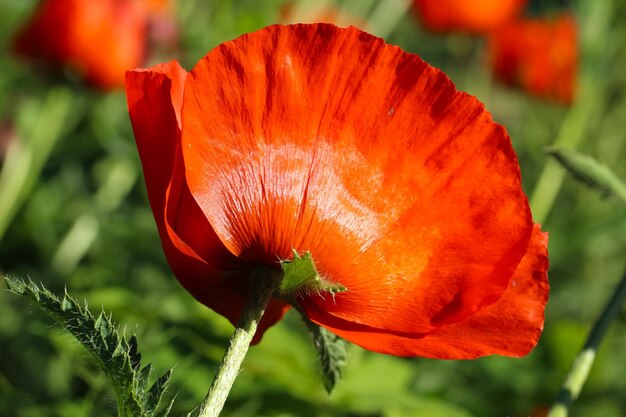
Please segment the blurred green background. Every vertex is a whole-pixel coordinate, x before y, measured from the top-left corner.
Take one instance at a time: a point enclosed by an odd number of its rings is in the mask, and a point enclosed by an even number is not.
[[[581,52],[578,99],[571,107],[545,102],[494,82],[485,63],[484,40],[458,34],[445,36],[426,33],[402,0],[347,0],[333,2],[371,32],[443,69],[460,89],[480,97],[496,120],[507,127],[520,160],[524,183],[537,219],[550,234],[551,292],[544,332],[537,348],[524,359],[489,357],[471,361],[442,361],[417,358],[405,359],[370,353],[353,346],[345,378],[330,397],[325,393],[317,369],[316,356],[300,319],[293,314],[267,332],[262,343],[249,352],[223,416],[374,417],[541,416],[541,409],[551,403],[587,333],[621,275],[626,263],[626,211],[617,200],[605,199],[567,177],[561,186],[562,172],[543,152],[551,144],[575,147],[605,163],[621,178],[626,180],[626,2],[620,0],[532,1],[528,13],[542,15],[569,8],[578,20]],[[77,298],[86,300],[93,311],[107,310],[127,333],[137,333],[144,361],[152,362],[158,372],[175,367],[170,396],[177,395],[173,416],[196,407],[204,397],[232,330],[227,321],[195,302],[175,281],[165,261],[147,198],[122,91],[107,94],[45,77],[10,54],[10,38],[31,12],[36,1],[0,0],[0,160],[4,160],[0,177],[0,274],[31,278],[58,293],[66,287]],[[67,333],[51,325],[52,321],[25,300],[2,290],[0,294],[0,417],[69,416],[114,416],[115,403],[95,363]],[[224,41],[280,21],[281,0],[180,0],[174,4],[180,31],[180,50],[152,58],[150,63],[177,58],[188,69],[211,48]],[[588,383],[572,411],[571,416],[626,417],[626,327],[624,310],[603,343]]]

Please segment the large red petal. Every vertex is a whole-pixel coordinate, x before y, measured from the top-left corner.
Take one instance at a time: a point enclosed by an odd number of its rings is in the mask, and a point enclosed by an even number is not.
[[[519,357],[528,353],[536,344],[543,328],[545,305],[547,301],[549,287],[547,277],[548,262],[547,253],[547,234],[541,232],[539,226],[535,225],[528,251],[519,265],[508,288],[497,302],[481,310],[463,321],[449,325],[431,333],[410,335],[386,332],[382,330],[357,325],[328,317],[317,322],[340,336],[372,351],[402,356],[418,356],[445,359],[469,359],[492,354]]]
[[[238,320],[250,290],[250,278],[240,264],[223,246],[191,195],[185,181],[180,149],[180,110],[182,105],[183,87],[187,74],[176,61],[167,64],[127,73],[127,95],[129,111],[144,172],[149,197],[165,253],[172,270],[183,286],[199,300],[234,323]],[[261,336],[264,330],[279,320],[286,309],[285,303],[274,300],[270,305],[259,328],[257,341]]]
[[[476,98],[457,92],[448,77],[416,57],[354,28],[340,29],[331,25],[311,25],[273,26],[219,46],[198,63],[186,81],[184,96],[182,146],[189,189],[222,242],[235,255],[248,261],[269,264],[290,257],[292,248],[311,252],[319,270],[330,280],[342,282],[349,290],[334,297],[304,296],[300,302],[312,319],[322,323],[327,316],[387,331],[415,333],[428,332],[467,318],[500,298],[526,250],[533,226],[526,198],[522,192],[517,161],[505,130],[495,123]]]

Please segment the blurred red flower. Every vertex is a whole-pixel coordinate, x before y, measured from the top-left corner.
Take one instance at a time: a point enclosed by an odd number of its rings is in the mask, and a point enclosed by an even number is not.
[[[426,29],[436,32],[449,32],[453,31],[466,32],[473,34],[483,34],[495,29],[519,15],[527,0],[476,0],[472,1],[464,0],[413,0],[413,8]]]
[[[146,53],[148,24],[152,15],[161,18],[166,10],[166,1],[147,0],[42,0],[31,18],[16,37],[15,44],[18,54],[44,61],[57,67],[66,67],[78,72],[91,85],[105,90],[123,86],[124,74],[126,70],[135,68],[143,63]]]
[[[457,91],[445,74],[415,56],[355,28],[341,29],[329,24],[271,26],[212,49],[188,74],[175,62],[127,73],[126,87],[129,110],[145,176],[149,198],[167,259],[178,279],[198,300],[235,323],[242,310],[256,265],[279,269],[278,259],[291,259],[293,250],[310,251],[319,271],[328,280],[345,285],[348,291],[336,294],[299,294],[296,299],[312,321],[369,350],[397,355],[443,358],[470,358],[491,354],[523,356],[536,344],[543,326],[543,313],[548,294],[546,236],[533,221],[521,184],[517,160],[505,128],[495,123],[476,98]],[[259,335],[278,320],[289,307],[280,297],[273,298],[259,327]]]
[[[489,36],[489,53],[491,66],[494,73],[499,79],[506,83],[519,85],[529,92],[538,96],[558,100],[568,104],[572,102],[575,95],[578,58],[577,30],[575,20],[570,14],[564,14],[553,20],[541,19],[522,20],[510,23]]]

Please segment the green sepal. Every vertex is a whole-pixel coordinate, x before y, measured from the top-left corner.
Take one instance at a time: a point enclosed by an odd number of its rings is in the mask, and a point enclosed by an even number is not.
[[[20,279],[5,277],[10,292],[30,298],[40,308],[53,317],[56,322],[74,336],[97,361],[107,377],[116,396],[119,417],[166,417],[171,409],[171,403],[160,411],[160,404],[171,375],[171,369],[150,385],[152,369],[150,363],[141,369],[141,355],[138,350],[136,336],[127,338],[112,321],[111,315],[103,312],[96,317],[90,312],[86,305],[82,306],[66,292],[61,299],[42,285],[38,285],[31,281],[27,282]]]
[[[300,293],[317,293],[328,292],[332,295],[348,290],[342,284],[330,281],[321,276],[317,270],[310,251],[304,252],[301,257],[297,250],[293,250],[293,259],[281,261],[281,266],[283,273],[283,277],[279,285],[278,290],[281,295],[289,296]]]

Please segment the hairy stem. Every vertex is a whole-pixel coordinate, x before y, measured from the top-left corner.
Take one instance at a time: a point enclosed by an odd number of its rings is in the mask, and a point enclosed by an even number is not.
[[[240,318],[237,326],[230,340],[229,345],[218,369],[208,393],[200,409],[198,417],[218,417],[231,389],[247,351],[274,290],[277,285],[271,274],[261,273],[257,278],[249,299]]]

